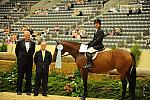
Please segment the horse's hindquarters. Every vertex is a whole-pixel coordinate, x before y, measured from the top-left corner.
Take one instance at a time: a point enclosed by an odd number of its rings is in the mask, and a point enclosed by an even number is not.
[[[113,60],[112,55],[112,51],[111,50],[107,51],[98,53],[97,57],[93,60],[93,68],[92,72],[95,73],[105,73],[109,71],[114,69],[115,68],[113,63],[112,60]]]

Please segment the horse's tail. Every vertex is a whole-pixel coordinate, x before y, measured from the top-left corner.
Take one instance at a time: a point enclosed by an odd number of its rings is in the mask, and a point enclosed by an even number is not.
[[[130,54],[132,58],[132,61],[130,73],[129,80],[129,84],[132,85],[128,87],[131,89],[131,92],[132,90],[131,94],[135,100],[135,94],[136,80],[136,62],[135,57],[131,52]]]
[[[130,53],[130,54],[132,58],[132,62],[130,75],[135,75],[136,77],[136,64],[135,55],[134,57],[133,53]]]

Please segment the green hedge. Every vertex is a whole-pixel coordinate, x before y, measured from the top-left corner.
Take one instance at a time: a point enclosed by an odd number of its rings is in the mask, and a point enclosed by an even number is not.
[[[0,52],[7,52],[7,44],[3,43],[2,44],[0,47]]]
[[[134,44],[131,48],[131,51],[135,57],[135,59],[138,65],[138,61],[142,51],[141,50],[140,46],[138,44]]]
[[[78,97],[82,95],[83,93],[83,84],[79,71],[76,71],[72,78],[70,78],[66,76],[63,74],[59,74],[54,71],[50,75],[49,73],[48,90],[48,94],[53,95],[72,96]],[[108,77],[105,77],[101,80],[88,80],[88,97],[95,98],[111,98],[116,99],[120,97],[121,96],[122,88],[121,81],[119,80],[114,80]],[[3,73],[1,71],[0,76],[0,92],[15,92],[16,90],[17,71],[17,66],[15,65],[14,64],[12,68],[10,71]],[[146,77],[142,78],[138,78],[137,80],[136,89],[136,100],[150,100],[150,92],[149,94],[150,88],[150,77]],[[67,92],[64,90],[64,86],[67,84],[71,84],[73,91],[71,92]],[[32,80],[32,89],[34,86],[34,81],[35,75],[33,75]],[[25,85],[24,83],[23,85]]]

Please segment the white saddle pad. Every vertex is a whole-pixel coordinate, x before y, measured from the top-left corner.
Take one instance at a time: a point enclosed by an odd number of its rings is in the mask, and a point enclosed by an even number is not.
[[[102,53],[110,50],[112,49],[104,49],[106,50],[98,51],[97,52],[92,54],[92,60],[93,60],[97,57],[98,53]],[[85,53],[85,56],[87,59],[86,55]]]
[[[82,44],[80,46],[79,52],[87,52],[88,45]]]

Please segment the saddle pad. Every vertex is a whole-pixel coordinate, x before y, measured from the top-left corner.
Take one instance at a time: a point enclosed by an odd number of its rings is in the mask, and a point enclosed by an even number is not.
[[[104,49],[106,50],[99,51],[92,53],[92,60],[94,60],[97,56],[98,53],[102,53],[110,50],[112,49]],[[87,59],[86,55],[85,53],[85,56]]]
[[[80,46],[79,52],[87,52],[88,45],[82,44]]]

